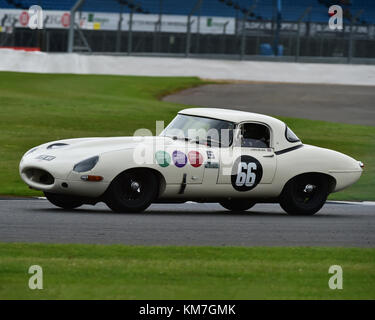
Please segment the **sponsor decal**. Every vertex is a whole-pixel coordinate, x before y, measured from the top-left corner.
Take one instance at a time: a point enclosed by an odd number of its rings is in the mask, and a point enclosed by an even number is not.
[[[169,154],[167,152],[163,151],[157,151],[155,154],[155,158],[157,163],[162,167],[168,167],[171,162],[171,158]]]
[[[187,157],[184,152],[179,151],[175,150],[172,155],[173,161],[176,167],[181,168],[185,166],[187,162]]]
[[[83,11],[76,14],[76,21],[80,21],[81,27],[85,29],[102,30],[117,30],[119,23],[119,13],[97,12],[93,13],[91,12]],[[195,20],[192,26],[192,32],[198,31],[202,34],[221,34],[225,31],[226,34],[235,34],[235,19],[228,17],[204,17],[203,15],[199,21]],[[69,27],[70,21],[70,17],[69,12],[58,10],[43,10],[43,18],[44,28],[65,28]],[[187,16],[179,15],[172,15],[164,14],[160,27],[160,32],[186,33],[187,27]],[[155,32],[155,25],[159,20],[159,14],[142,14],[134,13],[132,31],[149,32]],[[0,20],[5,19],[8,26],[12,25],[15,17],[16,20],[15,27],[27,27],[30,17],[28,12],[21,9],[0,9]],[[130,13],[123,13],[123,22],[121,26],[121,31],[127,31],[130,18]],[[205,19],[209,19],[209,25],[208,26]],[[2,23],[2,27],[6,26]]]
[[[207,151],[207,155],[208,159],[215,159],[215,155],[214,155],[213,151]]]
[[[61,17],[61,25],[64,27],[69,27],[70,23],[70,14],[68,13],[64,13]]]
[[[210,169],[218,169],[219,167],[219,163],[215,162],[208,162],[205,164],[205,168]]]
[[[262,166],[258,160],[253,157],[247,155],[243,155],[236,159],[232,168],[231,181],[233,188],[239,191],[248,191],[254,189],[258,185],[261,180],[263,174],[263,170]]]
[[[29,16],[28,12],[24,11],[20,14],[19,19],[19,21],[22,26],[25,27],[28,25],[29,20]]]
[[[195,168],[196,168],[200,167],[203,163],[203,156],[197,151],[190,151],[188,154],[188,158],[191,165]]]

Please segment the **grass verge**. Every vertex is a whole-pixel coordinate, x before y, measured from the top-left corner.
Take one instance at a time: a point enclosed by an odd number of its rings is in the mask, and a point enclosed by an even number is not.
[[[335,248],[282,248],[200,247],[151,247],[129,246],[25,244],[10,244],[0,243],[0,299],[375,299],[375,249]],[[28,285],[28,270],[31,265],[40,265],[43,269],[43,290],[29,290]],[[340,265],[343,270],[343,290],[331,290],[328,286],[329,277],[328,270],[331,265]]]
[[[88,75],[36,74],[0,72],[0,195],[40,195],[40,193],[29,189],[20,179],[18,173],[18,164],[25,151],[36,145],[57,139],[94,136],[121,136],[132,135],[136,129],[142,128],[155,129],[155,120],[164,120],[166,125],[183,106],[160,101],[160,97],[168,93],[206,83],[197,78],[139,77]],[[366,171],[358,183],[343,192],[331,195],[331,199],[350,200],[375,200],[374,188],[375,184],[375,127],[360,126],[290,118],[282,118],[300,137],[304,142],[341,151],[365,163]]]

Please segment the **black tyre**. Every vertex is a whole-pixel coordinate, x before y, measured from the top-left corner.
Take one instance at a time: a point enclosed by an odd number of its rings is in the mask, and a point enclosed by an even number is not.
[[[115,212],[123,213],[134,212],[142,212],[154,201],[158,193],[158,180],[155,174],[146,170],[131,170],[120,175],[112,182],[106,193],[106,205]]]
[[[73,196],[57,194],[50,193],[44,192],[45,195],[48,201],[52,203],[54,205],[61,208],[69,210],[69,209],[73,209],[79,207],[83,204],[82,200]]]
[[[322,176],[316,175],[301,175],[288,182],[283,191],[280,198],[280,206],[290,215],[312,215],[319,211],[324,205],[329,193],[329,184],[327,179]]]
[[[224,207],[226,209],[232,211],[245,211],[249,209],[255,205],[256,203],[252,201],[245,199],[232,199],[228,200],[225,200],[221,202],[220,201],[220,205]]]

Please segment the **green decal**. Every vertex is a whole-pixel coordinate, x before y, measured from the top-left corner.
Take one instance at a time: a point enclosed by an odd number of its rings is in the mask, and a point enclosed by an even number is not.
[[[163,151],[157,151],[155,154],[155,158],[157,163],[162,167],[168,167],[171,161],[171,157],[170,156],[167,152]]]
[[[211,27],[212,25],[212,18],[207,18],[207,27]]]

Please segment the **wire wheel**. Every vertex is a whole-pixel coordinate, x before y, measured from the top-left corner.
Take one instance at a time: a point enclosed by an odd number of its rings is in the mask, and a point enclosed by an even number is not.
[[[146,170],[133,170],[124,173],[117,177],[111,184],[106,194],[106,203],[114,212],[139,212],[143,211],[154,201],[157,196],[158,188],[158,182],[155,174]]]
[[[328,180],[322,176],[313,174],[309,175],[302,175],[295,178],[288,182],[284,189],[280,198],[280,205],[289,215],[313,215],[321,209],[327,199],[328,193]]]

